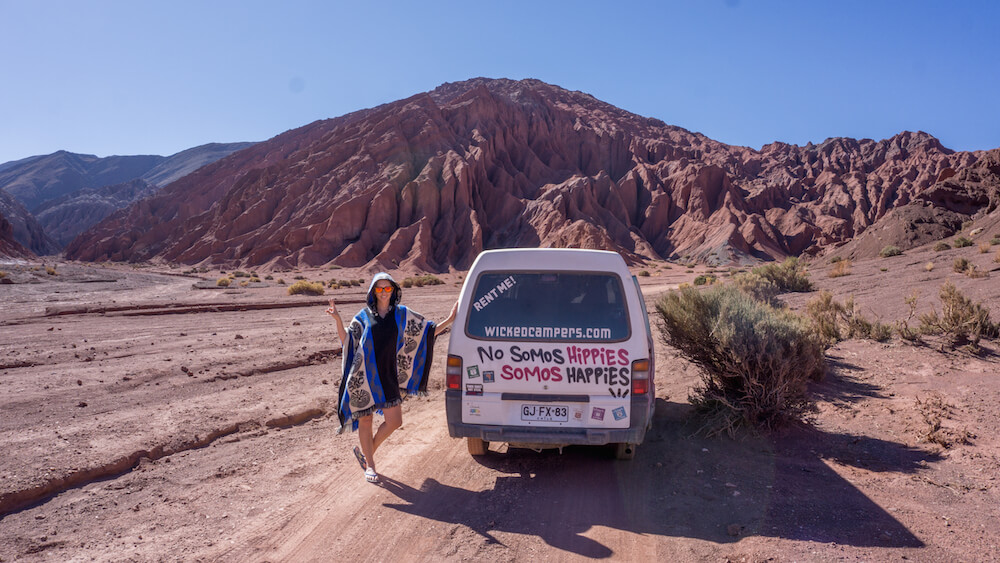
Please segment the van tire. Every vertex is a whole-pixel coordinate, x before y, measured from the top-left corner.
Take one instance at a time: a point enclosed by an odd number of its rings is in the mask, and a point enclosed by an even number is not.
[[[480,438],[472,437],[467,437],[467,445],[469,453],[474,456],[481,456],[487,454],[489,443]]]
[[[636,446],[637,445],[625,443],[615,443],[615,458],[618,460],[630,460],[634,458]]]

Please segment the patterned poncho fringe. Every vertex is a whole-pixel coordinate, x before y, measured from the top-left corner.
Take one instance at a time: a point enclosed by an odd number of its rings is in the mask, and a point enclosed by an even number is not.
[[[353,431],[358,429],[358,419],[399,404],[402,400],[387,403],[378,373],[371,329],[372,312],[367,306],[354,317],[347,331],[347,340],[343,347],[342,377],[338,394],[338,414],[341,425],[337,433],[343,433],[349,421]],[[426,395],[433,352],[435,325],[417,313],[400,304],[395,307],[397,330],[396,354],[398,382],[402,398],[414,394]]]

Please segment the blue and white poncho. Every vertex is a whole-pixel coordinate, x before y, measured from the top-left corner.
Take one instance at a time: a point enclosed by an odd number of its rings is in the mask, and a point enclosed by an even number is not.
[[[347,339],[343,347],[342,377],[338,395],[339,400],[338,414],[341,425],[339,432],[343,432],[350,421],[352,430],[359,428],[356,420],[399,403],[388,404],[378,372],[371,327],[373,321],[374,297],[370,287],[368,303],[352,320],[347,331]],[[426,395],[433,351],[435,324],[427,320],[421,315],[401,305],[395,305],[395,316],[397,328],[396,357],[398,382],[401,396],[416,394]],[[389,279],[395,287],[395,282],[386,274],[381,274],[372,280],[372,289],[378,279]],[[399,289],[397,285],[392,300],[398,301]]]

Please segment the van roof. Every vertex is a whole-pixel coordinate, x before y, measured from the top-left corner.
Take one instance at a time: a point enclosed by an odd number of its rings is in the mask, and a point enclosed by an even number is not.
[[[516,249],[503,249],[482,251],[469,270],[484,269],[551,270],[596,270],[617,271],[628,275],[627,265],[621,255],[612,251],[584,249],[544,248],[520,248]]]

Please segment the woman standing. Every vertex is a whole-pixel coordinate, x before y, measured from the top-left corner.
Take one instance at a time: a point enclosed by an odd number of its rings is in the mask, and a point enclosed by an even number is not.
[[[326,312],[334,318],[343,353],[343,374],[338,394],[341,432],[350,421],[352,429],[359,429],[360,448],[354,447],[354,453],[365,473],[367,482],[375,483],[379,480],[375,465],[374,453],[390,434],[402,425],[401,405],[404,394],[425,393],[429,374],[435,337],[454,321],[458,305],[456,301],[447,319],[438,324],[428,321],[421,315],[399,304],[401,289],[388,273],[379,273],[373,279],[367,295],[367,306],[357,313],[346,330],[333,298]],[[373,416],[376,411],[383,412],[384,420],[373,435]]]

